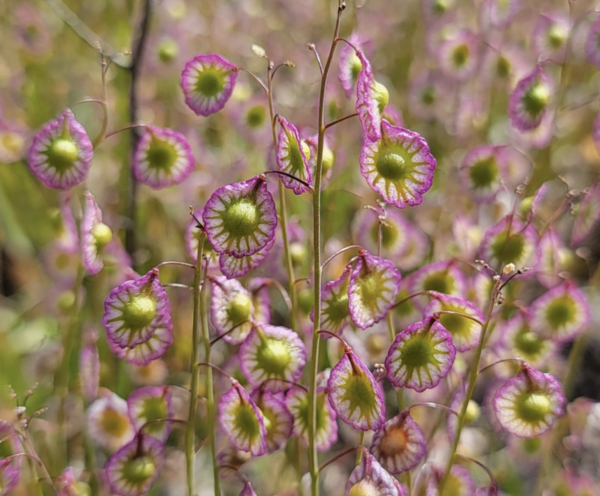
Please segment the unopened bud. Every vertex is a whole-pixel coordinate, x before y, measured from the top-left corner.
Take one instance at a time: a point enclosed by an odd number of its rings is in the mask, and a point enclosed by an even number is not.
[[[251,48],[252,52],[257,56],[261,58],[266,58],[267,56],[266,51],[261,47],[259,45],[253,44]]]
[[[515,271],[516,269],[515,265],[512,263],[508,263],[503,269],[503,275],[508,275]]]

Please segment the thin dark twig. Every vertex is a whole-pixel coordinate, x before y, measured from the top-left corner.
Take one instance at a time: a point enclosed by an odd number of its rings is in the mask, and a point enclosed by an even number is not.
[[[139,121],[138,83],[141,73],[141,66],[148,36],[152,11],[152,0],[144,0],[143,15],[138,30],[134,39],[131,64],[129,68],[131,75],[129,98],[129,120],[132,125]],[[125,247],[128,254],[132,257],[134,269],[136,265],[135,260],[135,252],[137,251],[136,228],[137,194],[138,185],[132,167],[130,174],[130,182],[128,192],[126,211],[129,222],[126,227],[125,238]],[[132,141],[132,157],[136,150],[142,134],[138,128],[132,127],[131,131]]]
[[[344,117],[331,122],[325,125],[325,129],[328,129],[344,121],[354,117],[358,116],[358,113],[354,113]]]

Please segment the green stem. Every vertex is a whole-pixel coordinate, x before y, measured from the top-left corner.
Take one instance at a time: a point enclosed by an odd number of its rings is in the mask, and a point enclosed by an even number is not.
[[[328,74],[336,47],[342,13],[345,8],[345,3],[340,3],[338,10],[335,28],[328,58],[322,75],[319,100],[317,158],[315,169],[315,181],[313,195],[313,242],[314,284],[314,323],[311,356],[308,403],[309,403],[308,420],[309,456],[309,469],[311,476],[311,496],[319,496],[319,470],[315,436],[316,430],[317,408],[316,410],[317,377],[319,358],[319,332],[321,317],[321,278],[322,274],[321,259],[321,198],[325,125],[325,94]]]
[[[285,188],[281,180],[278,184],[279,200],[279,216],[281,224],[282,237],[283,241],[284,255],[289,287],[289,293],[291,301],[291,327],[295,332],[297,329],[297,292],[295,282],[295,277],[289,244],[287,224],[287,213],[285,193]],[[273,98],[272,80],[273,70],[269,61],[268,80],[267,79],[268,86],[267,91],[273,143],[274,147],[274,153],[277,154],[277,140]]]
[[[363,451],[362,446],[363,448],[364,444],[365,431],[360,431],[359,436],[358,446],[355,465],[357,466],[360,465],[361,461],[362,461]]]
[[[478,345],[474,356],[471,365],[467,390],[462,404],[457,423],[457,429],[449,455],[444,474],[438,487],[439,494],[443,496],[443,491],[451,470],[465,420],[468,405],[472,397],[479,371],[479,364],[485,342],[486,334],[491,321],[499,289],[502,283],[499,277],[493,287],[485,321],[482,328]]]
[[[200,338],[199,333],[200,307],[201,293],[200,289],[203,253],[205,234],[203,230],[199,237],[197,252],[197,259],[195,268],[193,296],[193,319],[192,340],[190,364],[191,372],[190,401],[185,438],[186,468],[188,495],[193,496],[195,483],[194,477],[195,445],[195,428],[196,402],[198,391],[198,351]]]
[[[73,289],[75,297],[71,310],[66,334],[63,343],[63,355],[59,370],[55,376],[54,387],[55,394],[59,399],[59,409],[57,415],[59,448],[58,453],[62,463],[66,463],[67,459],[67,443],[65,435],[66,405],[66,399],[69,388],[68,386],[69,382],[71,355],[78,329],[79,312],[80,312],[82,293],[81,288],[83,283],[84,271],[83,263],[80,261],[78,267]],[[60,469],[64,468],[61,464]]]

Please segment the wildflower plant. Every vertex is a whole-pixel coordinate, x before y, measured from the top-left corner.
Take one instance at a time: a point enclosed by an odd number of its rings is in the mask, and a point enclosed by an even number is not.
[[[57,0],[41,11],[24,1],[0,18],[0,67],[0,374],[8,380],[0,410],[0,494],[118,495],[169,494],[279,494],[371,496],[542,494],[600,493],[595,471],[598,393],[593,369],[585,361],[596,352],[600,186],[597,169],[600,135],[594,72],[600,65],[600,19],[590,2],[485,0],[468,5],[454,0],[408,1],[400,11],[372,2],[214,2],[204,8],[189,2],[139,0],[131,24],[115,1],[106,1],[91,30],[84,10],[73,10]],[[132,47],[118,53],[122,34],[131,32]],[[76,55],[88,43],[85,61]]]

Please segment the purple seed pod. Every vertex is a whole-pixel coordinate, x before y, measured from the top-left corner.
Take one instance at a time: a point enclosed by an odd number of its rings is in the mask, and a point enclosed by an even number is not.
[[[363,448],[363,454],[361,462],[352,472],[346,486],[344,496],[405,496],[407,493],[404,489],[378,462],[366,449]]]
[[[566,250],[560,238],[551,226],[540,238],[537,248],[537,263],[535,269],[536,276],[539,282],[548,289],[556,286],[561,283],[563,279],[558,275],[561,270],[562,255]]]
[[[165,444],[172,429],[172,423],[164,420],[174,417],[171,399],[171,389],[167,386],[154,387],[148,386],[136,390],[130,395],[127,401],[129,417],[132,424],[136,432],[141,432],[145,435],[153,437]]]
[[[473,148],[469,151],[462,162],[461,171],[466,183],[477,201],[482,202],[486,202],[492,200],[500,190],[503,185],[502,179],[506,172],[507,167],[505,154],[503,154],[503,148],[489,145],[484,145]]]
[[[292,434],[294,420],[292,415],[283,401],[270,392],[265,390],[261,387],[256,390],[251,396],[254,401],[263,414],[265,425],[267,432],[266,440],[267,448],[267,453],[272,453],[284,447]]]
[[[254,308],[254,320],[261,323],[269,324],[271,315],[270,307],[269,284],[271,280],[259,277],[248,280],[247,287],[251,294],[252,301]]]
[[[538,127],[548,111],[553,89],[550,82],[549,78],[539,65],[527,76],[519,81],[512,93],[509,100],[509,114],[512,126],[520,131],[528,131]]]
[[[472,496],[475,492],[476,486],[467,469],[458,465],[453,465],[450,472],[442,495],[463,496]],[[444,471],[441,467],[433,466],[432,473],[427,485],[425,496],[439,496],[438,486],[443,476]]]
[[[582,331],[589,324],[591,311],[585,295],[570,281],[566,282],[550,290],[533,302],[530,308],[531,324],[532,330],[544,337],[549,338],[557,342],[563,342],[571,339]]]
[[[479,66],[479,60],[478,47],[479,41],[476,35],[470,31],[466,30],[461,30],[453,34],[451,38],[441,43],[437,52],[437,61],[441,71],[445,76],[453,80],[462,82],[468,80],[477,70]]]
[[[349,309],[352,320],[360,329],[365,329],[382,320],[395,302],[399,287],[401,275],[391,262],[372,255],[361,249],[355,266],[351,273],[348,291]]]
[[[110,341],[122,348],[132,348],[149,340],[158,328],[163,328],[170,332],[172,331],[171,309],[167,294],[160,282],[158,276],[158,269],[155,268],[139,279],[129,280],[112,290],[104,303],[105,312],[102,318],[102,324],[106,329]]]
[[[128,415],[127,402],[112,392],[108,391],[105,395],[99,398],[90,405],[87,411],[87,427],[91,438],[100,445],[112,451],[116,450],[132,440],[134,436],[134,430]]]
[[[338,363],[331,371],[327,384],[327,388],[329,392],[329,402],[340,419],[354,428],[363,431],[379,429],[385,421],[385,402],[382,389],[369,370],[352,351],[347,350]]]
[[[138,434],[135,438],[120,449],[109,458],[105,468],[105,476],[112,493],[121,496],[142,496],[148,492],[158,477],[164,463],[164,444],[152,437]]]
[[[231,96],[236,82],[239,68],[218,55],[209,54],[207,55],[199,55],[187,63],[182,73],[181,85],[185,98],[185,102],[196,115],[207,116],[217,112],[223,108]]]
[[[342,86],[348,98],[352,98],[353,89],[357,82],[360,73],[363,67],[361,61],[353,47],[344,43],[340,51],[339,66],[339,72],[338,76]],[[359,50],[363,50],[364,46],[367,42],[367,40],[361,36],[353,32],[349,39],[350,43]]]
[[[363,143],[360,158],[361,173],[371,188],[382,197],[385,202],[402,209],[408,206],[419,205],[422,201],[422,195],[429,190],[433,182],[436,160],[431,154],[427,143],[419,134],[403,128],[396,127],[383,120],[382,125],[382,138],[375,140],[370,140],[368,136]]]
[[[390,474],[398,474],[413,469],[425,455],[427,450],[425,434],[406,409],[405,410],[386,422],[375,434],[371,443],[370,452]]]
[[[485,0],[481,6],[480,17],[482,27],[485,29],[489,26],[496,28],[505,28],[510,24],[519,10],[522,4],[517,0]]]
[[[433,291],[452,296],[461,297],[465,295],[466,291],[466,285],[465,276],[457,266],[454,260],[445,260],[439,262],[427,265],[423,267],[411,275],[410,282],[410,290],[411,294],[426,291]],[[419,308],[423,308],[423,299],[416,298],[414,302],[415,306]]]
[[[159,189],[178,184],[185,180],[193,170],[195,161],[190,146],[183,134],[174,131],[153,126],[146,126],[145,131],[139,142],[133,158],[132,166],[135,177],[138,181],[155,189]]]
[[[412,228],[411,224],[407,219],[394,209],[388,209],[379,213],[371,209],[364,208],[358,211],[353,222],[353,227],[354,239],[362,246],[366,249],[372,252],[377,252],[379,243],[380,232],[381,230],[381,247],[382,253],[389,257],[396,257],[400,256],[407,250],[409,243],[409,239],[412,233]]]
[[[162,321],[148,340],[133,347],[128,347],[122,348],[110,339],[108,339],[108,343],[110,350],[120,358],[124,359],[134,365],[143,366],[147,366],[153,361],[163,356],[168,348],[173,344],[173,337],[172,326],[170,319],[167,321]]]
[[[244,486],[239,496],[257,496],[256,492],[254,490],[250,481],[247,481],[244,485]]]
[[[558,63],[563,63],[566,55],[568,41],[570,34],[570,22],[569,17],[560,13],[553,13],[549,14],[544,14],[539,17],[533,32],[533,46],[539,61],[550,59]]]
[[[327,399],[328,394],[326,388],[319,388],[317,391],[316,402],[317,416],[316,414],[315,438],[315,444],[318,451],[328,451],[338,438],[338,431],[335,412]],[[286,395],[286,405],[294,419],[293,433],[300,438],[308,446],[308,434],[309,410],[308,393],[305,389],[298,387],[293,387]]]
[[[267,245],[257,252],[251,255],[239,258],[223,253],[219,254],[219,265],[222,272],[227,278],[239,278],[244,276],[249,272],[259,266],[268,256],[275,243],[275,236],[267,244]]]
[[[100,272],[104,266],[102,256],[104,249],[112,239],[112,231],[107,225],[102,222],[102,213],[92,194],[88,192],[84,192],[86,206],[81,226],[81,245],[84,267],[89,274],[94,275]]]
[[[326,284],[322,292],[321,299],[322,304],[320,329],[328,331],[339,335],[349,323],[350,315],[348,291],[351,269],[351,264],[345,267],[341,276],[337,279]],[[325,333],[322,338],[329,338]],[[311,315],[312,320],[314,317],[314,311]]]
[[[64,193],[60,195],[60,214],[61,226],[56,245],[62,250],[67,253],[77,253],[79,245],[79,237],[76,224],[71,207],[71,197],[70,193]]]
[[[298,335],[291,330],[284,327],[255,323],[251,333],[243,343],[239,352],[241,371],[252,386],[262,385],[266,391],[277,392],[289,387],[287,383],[299,380],[302,374],[306,361],[306,352],[304,344]]]
[[[266,450],[266,440],[267,432],[264,421],[264,416],[242,386],[236,380],[232,380],[232,386],[229,391],[222,396],[218,408],[218,417],[220,425],[231,442],[237,449],[250,452],[252,456],[259,456],[264,454]]]
[[[0,496],[8,495],[12,489],[13,489],[18,485],[20,478],[20,469],[15,467],[10,460],[0,460]]]
[[[368,141],[377,141],[381,139],[382,135],[381,128],[383,112],[389,100],[389,95],[388,90],[374,79],[372,69],[370,64],[363,52],[359,50],[356,55],[360,61],[362,68],[357,79],[357,93],[356,108],[362,128]]]
[[[214,250],[238,258],[254,254],[266,247],[275,235],[275,230],[277,226],[277,213],[273,198],[267,188],[264,176],[257,176],[249,180],[237,183],[230,184],[218,189],[212,194],[205,207],[202,216],[208,238]]]
[[[254,310],[250,294],[241,284],[237,279],[228,279],[223,276],[211,278],[212,297],[210,307],[210,313],[211,321],[219,335],[228,333],[222,338],[227,342],[233,345],[238,345],[245,341],[252,329],[252,321]]]
[[[388,380],[396,387],[406,387],[419,392],[433,388],[448,374],[454,362],[456,350],[452,342],[452,337],[440,322],[430,319],[423,322],[417,322],[398,333],[389,351],[385,361]]]
[[[531,226],[525,225],[520,221],[510,215],[505,217],[497,224],[486,231],[485,235],[480,248],[480,258],[491,264],[496,265],[500,271],[508,264],[512,263],[518,268],[532,264],[536,246],[538,241],[536,232]]]
[[[29,152],[29,158],[28,165],[31,170],[47,187],[64,190],[70,189],[83,181],[86,177],[92,163],[93,153],[93,146],[84,128],[75,118],[71,110],[67,108],[57,119],[46,124],[39,133],[34,136],[33,143]]]
[[[493,399],[493,408],[500,423],[505,430],[519,437],[528,438],[539,436],[550,429],[558,416],[562,415],[566,401],[559,383],[553,376],[535,370],[528,365],[523,365],[518,375],[510,379],[501,387],[496,392]]]
[[[481,331],[482,325],[469,318],[460,315],[444,314],[439,315],[439,323],[449,332],[452,337],[452,341],[457,351],[463,352],[472,349],[478,344]],[[437,312],[455,312],[467,315],[482,322],[484,318],[483,314],[470,302],[461,298],[451,296],[442,294],[438,294],[430,303],[424,312],[425,319],[432,316]]]
[[[302,142],[297,128],[279,115],[278,120],[281,128],[277,140],[276,159],[279,171],[285,172],[310,184],[312,180],[312,175],[308,163],[307,153],[310,154],[308,145]],[[281,176],[281,180],[285,187],[293,190],[297,196],[311,190],[307,186],[289,177]]]

